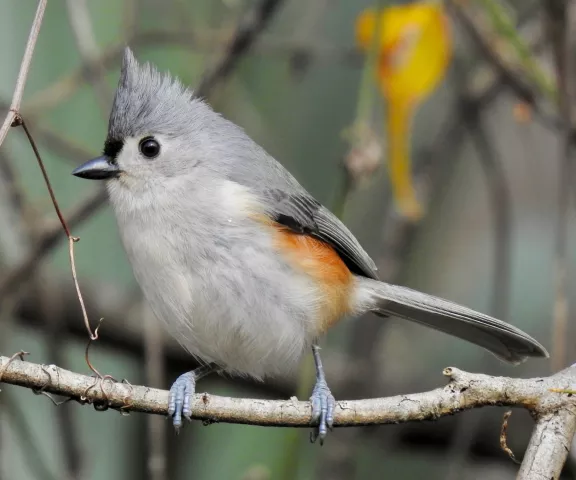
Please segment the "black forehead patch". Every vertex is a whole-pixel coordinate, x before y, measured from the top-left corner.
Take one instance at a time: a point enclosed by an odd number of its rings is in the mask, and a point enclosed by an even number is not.
[[[103,154],[110,159],[115,160],[122,149],[124,145],[124,141],[121,139],[108,138],[105,142],[104,147]]]

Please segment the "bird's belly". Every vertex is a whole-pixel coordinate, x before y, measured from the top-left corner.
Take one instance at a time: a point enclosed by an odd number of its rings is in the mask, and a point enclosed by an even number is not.
[[[230,373],[253,376],[259,378],[287,373],[296,366],[300,357],[318,333],[317,299],[319,295],[313,282],[305,277],[297,276],[267,244],[253,238],[242,247],[237,243],[222,245],[213,250],[217,243],[212,243],[210,251],[189,249],[184,258],[175,258],[181,255],[164,247],[162,257],[157,258],[158,249],[144,247],[131,254],[142,257],[132,264],[146,265],[146,271],[135,270],[135,275],[151,308],[173,336],[191,353],[205,362],[214,362]],[[154,268],[154,274],[150,275],[149,268]]]

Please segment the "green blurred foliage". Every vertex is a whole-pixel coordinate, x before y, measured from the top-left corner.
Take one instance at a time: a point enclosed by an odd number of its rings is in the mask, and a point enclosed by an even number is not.
[[[288,53],[280,49],[246,57],[232,77],[210,99],[215,108],[240,125],[290,170],[321,201],[330,207],[342,182],[341,161],[347,147],[340,133],[353,122],[361,68],[347,61],[321,58],[313,61],[302,76],[293,76]],[[511,320],[548,345],[552,299],[552,230],[556,167],[548,161],[556,155],[557,141],[539,125],[519,126],[511,118],[511,99],[503,98],[485,118],[510,180],[514,196]],[[451,167],[411,249],[402,277],[402,283],[487,311],[490,304],[494,254],[492,221],[485,181],[473,149],[468,143]],[[547,373],[547,363],[534,361],[513,371],[480,350],[435,332],[391,319],[379,338],[373,339],[382,353],[381,378],[369,380],[382,387],[379,395],[427,389],[443,382],[439,371],[448,364],[510,375],[534,375]],[[215,425],[204,428],[195,421],[177,438],[169,430],[170,478],[239,479],[251,468],[260,464],[270,470],[272,479],[281,478],[287,447],[287,430],[233,425]],[[89,0],[91,21],[98,44],[103,51],[125,42],[125,7],[134,4],[138,31],[193,31],[209,28],[233,28],[237,14],[249,7],[254,1],[178,0]],[[85,470],[82,479],[98,480],[146,478],[145,416],[98,413],[90,408],[69,404],[59,407],[73,409],[77,438],[82,442]],[[22,439],[7,403],[0,403],[0,476],[25,480],[42,478],[27,462],[46,463],[53,478],[64,478],[62,444],[52,403],[23,389],[4,387],[1,394],[17,405],[43,460],[34,459]],[[107,206],[73,232],[82,239],[75,248],[80,284],[103,285],[131,296],[135,285],[119,240],[111,211]],[[286,2],[263,38],[304,39],[310,44],[349,49],[353,46],[353,19],[371,1],[327,1],[312,31],[297,32],[314,2],[295,0]],[[26,89],[23,112],[26,117],[26,101],[66,74],[76,70],[81,62],[64,0],[50,0]],[[92,86],[85,83],[69,99],[29,120],[30,128],[47,127],[86,150],[87,156],[100,153],[105,135],[108,105],[101,105]],[[387,453],[379,443],[364,440],[357,448],[357,478],[444,478],[444,458],[412,451]],[[0,71],[0,93],[3,103],[10,98],[36,4],[31,0],[2,0],[0,7],[0,42],[3,62]],[[344,219],[377,261],[381,255],[382,223],[387,195],[387,177],[382,169],[351,196]],[[133,46],[140,60],[148,60],[193,86],[223,50],[192,45]],[[415,158],[424,155],[442,132],[442,120],[454,115],[455,80],[451,77],[418,114],[414,136]],[[49,219],[55,217],[31,150],[20,131],[12,130],[2,149],[12,157],[30,202]],[[96,186],[71,177],[70,170],[87,158],[62,158],[40,141],[40,149],[59,200],[66,213]],[[105,346],[106,327],[102,328],[103,339],[92,352],[99,369],[137,384],[144,381],[143,367],[136,358]],[[46,340],[40,332],[16,325],[0,346],[4,354],[21,349],[33,352],[32,361],[49,363]],[[307,431],[301,430],[298,447],[299,479],[318,478],[316,469],[330,456],[316,446],[307,445]],[[68,338],[63,340],[67,368],[86,373],[82,343]],[[69,271],[67,246],[64,241],[46,264],[52,279],[63,278]],[[212,393],[232,396],[253,395],[234,383],[209,378],[200,387]],[[353,323],[342,323],[329,335],[332,349],[346,349]],[[105,77],[111,93],[117,81],[119,62]]]

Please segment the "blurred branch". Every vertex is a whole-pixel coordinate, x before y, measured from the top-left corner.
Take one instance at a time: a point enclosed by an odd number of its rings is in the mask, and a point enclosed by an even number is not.
[[[78,142],[61,134],[61,133],[46,126],[38,125],[35,129],[35,137],[39,143],[43,143],[45,146],[59,157],[63,157],[76,166],[81,161],[92,157],[93,153]]]
[[[25,220],[29,217],[29,215],[25,192],[24,191],[20,180],[14,167],[14,161],[5,150],[0,153],[0,177],[6,185],[9,202],[13,210]]]
[[[512,66],[502,53],[493,47],[480,26],[477,18],[469,10],[456,0],[450,0],[447,4],[451,7],[451,11],[459,21],[478,48],[485,59],[496,71],[501,77],[505,84],[509,86],[519,98],[532,105],[536,99],[536,95],[533,89]]]
[[[494,224],[494,254],[492,289],[490,314],[502,320],[507,320],[509,315],[511,280],[511,240],[512,218],[512,196],[502,163],[491,141],[482,119],[482,111],[475,100],[469,101],[466,94],[462,94],[460,110],[464,125],[467,130],[476,151],[477,159],[485,175],[491,214]],[[461,472],[480,427],[485,420],[485,410],[465,422],[460,416],[450,448],[447,480],[460,478]]]
[[[535,471],[545,478],[558,478],[569,451],[568,446],[576,429],[576,416],[570,396],[552,391],[564,390],[568,386],[576,384],[576,365],[545,378],[520,379],[469,373],[449,366],[442,373],[450,379],[447,386],[426,392],[383,398],[337,402],[335,427],[374,425],[433,420],[465,410],[487,406],[514,406],[526,408],[536,420],[536,427],[522,466],[520,479],[535,478]],[[126,412],[139,412],[167,415],[168,392],[141,386],[133,386],[79,374],[51,365],[46,366],[0,356],[0,381],[28,388],[65,396],[83,403],[91,403],[99,410],[111,408]],[[310,403],[295,400],[279,401],[222,397],[201,393],[194,395],[192,402],[193,418],[209,423],[223,422],[265,426],[310,427]],[[547,463],[533,463],[532,459],[542,458],[547,455]]]
[[[25,51],[21,64],[16,84],[9,111],[0,129],[0,145],[2,144],[7,134],[8,130],[13,124],[19,112],[22,100],[24,89],[31,63],[34,50],[42,22],[47,0],[39,0],[36,12],[29,36]]]
[[[206,97],[216,86],[230,75],[236,67],[241,58],[250,50],[260,35],[266,28],[283,2],[283,0],[259,0],[253,10],[249,12],[240,20],[235,33],[226,50],[225,54],[215,66],[204,74],[199,84],[195,90],[195,94],[200,97]]]
[[[47,0],[40,0],[37,9],[34,21],[28,39],[27,45],[22,59],[14,93],[11,103],[10,109],[0,130],[0,146],[5,138],[10,127],[22,127],[39,166],[55,212],[69,243],[69,254],[72,277],[74,281],[79,302],[82,309],[85,324],[92,342],[97,339],[97,335],[92,333],[84,304],[75,269],[74,244],[81,239],[72,235],[60,208],[36,143],[27,124],[20,111],[20,106],[27,77],[46,6]],[[45,253],[56,240],[55,236],[49,232],[43,236],[26,260],[5,276],[4,283],[0,284],[0,291],[14,289],[11,282],[15,279],[17,285],[36,269],[34,264],[43,257]],[[86,359],[89,366],[97,373],[90,364],[87,352]]]
[[[556,96],[556,89],[552,82],[540,65],[535,59],[533,53],[518,31],[515,24],[506,8],[503,7],[499,0],[479,0],[493,27],[500,36],[507,41],[508,45],[514,52],[525,73],[544,95],[550,100],[554,100]]]
[[[428,206],[434,203],[446,184],[446,176],[453,168],[465,138],[465,128],[464,115],[468,113],[461,105],[446,121],[433,145],[419,155],[415,164],[414,181],[423,206],[429,211]],[[377,339],[382,335],[381,331],[386,328],[386,323],[369,314],[362,322],[357,322],[350,335],[349,356],[354,366],[344,378],[343,395],[371,396],[377,382],[372,381],[380,375],[381,365],[378,360],[379,351]],[[376,259],[381,279],[391,283],[398,283],[411,248],[424,220],[416,222],[397,214],[393,205],[389,203],[384,221],[380,252]],[[358,457],[353,449],[347,448],[336,457],[329,460],[323,467],[324,478],[349,478],[353,473]],[[503,85],[501,79],[497,79],[467,103],[467,109],[481,110],[491,105],[501,91]],[[371,433],[367,430],[354,432],[355,439],[351,431],[347,438],[347,443],[355,445],[357,449],[363,449],[362,436]],[[360,370],[363,374],[357,375]]]
[[[122,30],[127,38],[132,38],[137,30],[137,24],[139,9],[138,0],[124,0],[123,5],[123,9]]]
[[[468,108],[466,100],[462,106],[464,119],[470,135],[475,147],[480,165],[485,174],[489,198],[494,224],[494,271],[490,314],[505,321],[508,317],[511,283],[511,239],[512,217],[512,197],[503,166],[495,150],[480,116],[481,112],[476,107]]]
[[[98,102],[105,116],[108,117],[108,105],[111,95],[107,87],[105,80],[106,70],[99,59],[101,57],[92,26],[88,7],[87,0],[68,0],[66,2],[69,20],[82,61],[91,65],[93,68],[88,72],[87,79],[92,85],[98,98]]]
[[[33,272],[39,265],[41,260],[58,245],[59,241],[64,240],[60,223],[54,222],[41,233],[38,237],[36,245],[32,248],[30,254],[20,263],[8,271],[0,280],[0,303],[4,296],[14,292],[25,281],[29,278]],[[75,207],[75,209],[67,215],[69,227],[73,227],[89,217],[103,205],[106,199],[106,193],[104,189],[99,189]]]
[[[143,321],[144,333],[145,366],[146,384],[151,385],[161,386],[165,385],[164,337],[159,323],[154,315],[146,305],[140,301],[135,307],[140,317]],[[147,459],[148,480],[164,480],[168,478],[167,471],[167,422],[162,418],[150,415],[147,419],[148,461]]]
[[[43,144],[58,156],[72,161],[74,165],[77,165],[79,160],[92,157],[92,153],[78,142],[65,136],[61,133],[45,125],[37,124],[34,131],[34,137],[38,142]],[[5,108],[9,108],[4,99],[0,97],[0,109]]]
[[[53,472],[49,463],[45,458],[45,450],[40,447],[41,441],[30,426],[28,413],[23,406],[15,399],[13,395],[6,394],[1,397],[0,406],[7,415],[8,421],[25,453],[35,460],[27,463],[35,480],[72,480],[61,475]]]
[[[573,150],[574,145],[573,130],[573,102],[575,98],[573,83],[575,79],[575,74],[571,48],[574,37],[570,20],[574,12],[574,6],[570,2],[563,0],[549,0],[545,5],[546,22],[548,34],[551,44],[555,63],[558,91],[558,108],[562,122],[561,134],[563,146],[560,157],[557,222],[555,229],[555,294],[553,328],[552,368],[558,368],[566,362],[566,346],[568,331],[569,308],[568,303],[568,234],[569,228],[568,223],[569,217],[568,213],[572,187],[574,179]]]
[[[168,45],[184,46],[188,49],[195,49],[208,52],[218,52],[229,43],[228,35],[221,31],[206,28],[192,32],[161,31],[163,30],[138,32],[121,44],[111,46],[102,51],[101,55],[98,59],[84,62],[76,70],[62,76],[52,84],[30,97],[25,104],[26,110],[29,117],[56,106],[61,102],[72,96],[88,77],[90,72],[95,68],[95,61],[99,62],[105,70],[111,69],[119,64],[124,47],[128,44],[133,48]],[[267,38],[253,47],[254,53],[263,54],[291,56],[303,55],[316,59],[325,58],[346,61],[354,61],[360,58],[357,52],[353,49],[344,49],[327,44],[312,45],[306,44],[299,40],[291,40],[271,38]]]
[[[4,148],[0,153],[0,265],[5,269],[13,263],[18,261],[25,256],[37,233],[38,215],[36,210],[27,199],[18,171],[15,167],[16,161]]]
[[[46,343],[48,359],[59,365],[65,365],[66,357],[65,353],[66,337],[62,335],[64,320],[63,312],[65,308],[64,293],[55,282],[46,281],[49,273],[43,274],[48,268],[40,268],[37,275],[33,275],[34,288],[37,293],[35,300],[39,305],[46,323]],[[81,429],[78,424],[78,418],[71,409],[58,409],[54,417],[63,452],[63,462],[62,469],[66,472],[65,479],[70,480],[81,480],[85,473],[85,457],[82,447],[82,442],[80,437]]]
[[[457,18],[479,50],[481,54],[489,65],[493,68],[500,78],[501,81],[510,88],[515,95],[522,101],[530,105],[534,112],[547,127],[557,130],[558,126],[558,119],[550,116],[545,110],[542,105],[541,97],[524,77],[509,58],[503,53],[503,49],[495,47],[480,24],[480,20],[467,8],[456,0],[449,0],[448,3],[454,16]],[[553,95],[548,98],[553,101]]]

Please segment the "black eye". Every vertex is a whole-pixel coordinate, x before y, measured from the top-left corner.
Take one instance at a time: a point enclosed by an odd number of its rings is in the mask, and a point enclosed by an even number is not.
[[[139,145],[139,149],[143,156],[150,159],[154,158],[159,155],[160,151],[160,144],[152,137],[146,137],[140,141]]]

